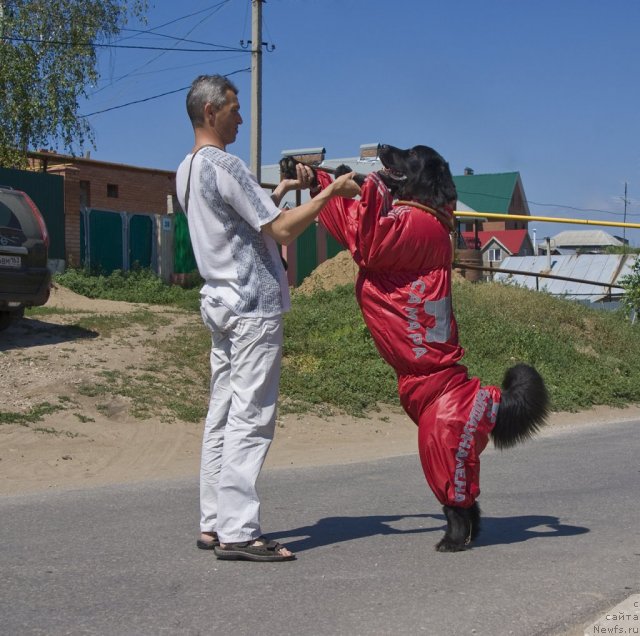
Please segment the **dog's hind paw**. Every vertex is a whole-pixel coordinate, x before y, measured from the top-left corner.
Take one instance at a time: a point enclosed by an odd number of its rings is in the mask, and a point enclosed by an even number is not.
[[[454,552],[465,551],[468,547],[468,543],[460,543],[452,541],[449,537],[445,537],[437,543],[435,547],[436,551],[441,552]]]

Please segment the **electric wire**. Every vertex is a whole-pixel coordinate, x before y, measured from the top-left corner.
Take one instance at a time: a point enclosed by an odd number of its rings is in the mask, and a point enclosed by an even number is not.
[[[148,97],[132,101],[119,105],[107,108],[83,115],[79,115],[79,117],[85,118],[104,113],[153,100],[189,89],[192,85],[187,85],[187,86],[172,90]],[[241,69],[225,74],[225,78],[235,74],[245,72],[250,72],[251,68],[247,68]]]
[[[213,7],[209,7],[174,19],[151,28],[146,31],[150,33],[175,23],[203,13],[209,12],[213,10],[212,14],[216,12],[224,5],[232,0],[223,0]],[[136,35],[131,35],[115,41],[122,41],[136,37]],[[134,29],[124,28],[121,31],[131,31]]]
[[[141,45],[127,45],[89,42],[73,42],[53,40],[42,40],[34,38],[27,38],[8,36],[1,36],[0,40],[5,41],[15,41],[29,43],[36,43],[41,45],[54,46],[63,46],[83,48],[127,49],[146,50],[185,52],[204,52],[208,53],[229,52],[248,52],[243,49],[230,47],[224,48],[209,48],[205,49],[151,46]],[[213,46],[222,46],[220,45],[210,45]]]
[[[186,16],[172,20],[164,24],[147,30],[147,33],[152,33],[157,35],[157,30],[189,17],[206,12],[208,14],[195,25],[188,30],[182,38],[175,38],[179,41],[187,42],[186,37],[192,33],[195,29],[203,24],[216,13],[226,4],[231,0],[223,0],[218,4],[201,11],[196,12]],[[92,92],[91,97],[95,95],[132,75],[138,71],[152,64],[165,54],[168,51],[162,51],[145,62],[116,79],[104,85],[100,88]],[[144,31],[136,30],[139,31],[144,34]],[[166,36],[170,38],[175,36]]]
[[[624,212],[609,211],[600,209],[590,208],[582,208],[574,206],[554,203],[545,203],[533,201],[529,199],[525,199],[527,205],[558,208],[588,213],[599,213],[617,216],[625,216]],[[495,200],[511,201],[511,198],[498,195],[494,195],[483,192],[476,192],[458,189],[458,194],[476,196],[485,196]],[[640,216],[640,213],[632,213],[627,211],[626,216],[629,217],[635,217]]]

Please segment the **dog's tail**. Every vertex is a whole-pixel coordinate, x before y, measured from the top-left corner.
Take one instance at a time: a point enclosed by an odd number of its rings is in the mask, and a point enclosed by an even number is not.
[[[509,448],[532,437],[544,424],[549,411],[549,400],[547,391],[542,376],[532,367],[525,364],[517,364],[506,371],[502,387],[502,395],[495,426],[491,434],[495,446],[500,449]]]

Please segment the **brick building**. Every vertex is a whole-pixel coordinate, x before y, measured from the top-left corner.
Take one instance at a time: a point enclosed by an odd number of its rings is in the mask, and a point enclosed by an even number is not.
[[[31,170],[64,176],[65,258],[67,265],[76,265],[80,264],[81,244],[81,210],[90,208],[113,212],[122,212],[153,215],[166,215],[168,207],[168,198],[173,201],[176,194],[175,171],[160,170],[94,160],[87,157],[74,157],[46,151],[28,153]]]

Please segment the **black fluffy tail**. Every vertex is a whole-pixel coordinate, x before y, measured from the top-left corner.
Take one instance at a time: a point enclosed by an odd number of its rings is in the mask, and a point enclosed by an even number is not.
[[[496,424],[491,434],[492,439],[496,447],[502,449],[511,447],[532,437],[544,425],[548,412],[548,394],[543,380],[539,373],[531,366],[524,364],[519,364],[508,369],[503,380],[501,401],[498,412]]]

